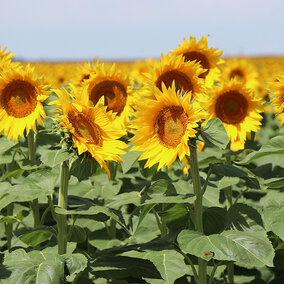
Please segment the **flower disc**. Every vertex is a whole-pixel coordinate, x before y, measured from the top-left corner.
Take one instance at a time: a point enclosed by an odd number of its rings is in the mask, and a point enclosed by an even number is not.
[[[160,111],[157,117],[155,124],[155,130],[158,136],[161,143],[170,148],[175,147],[180,143],[183,136],[186,130],[188,118],[184,110],[181,106],[173,106],[171,107],[167,107]]]
[[[90,94],[90,101],[94,104],[92,105],[96,105],[101,98],[102,97],[104,97],[104,103],[107,108],[108,111],[112,111],[117,113],[117,115],[120,115],[122,111],[123,111],[126,104],[127,97],[127,93],[126,89],[122,84],[117,81],[113,80],[106,80],[97,84],[91,89]]]
[[[246,117],[248,108],[248,104],[247,100],[242,94],[237,91],[232,90],[219,96],[217,100],[216,99],[215,110],[216,116],[222,120],[224,122],[230,124],[236,124],[241,122]]]
[[[186,52],[183,54],[185,58],[185,61],[193,61],[195,60],[200,63],[203,69],[206,69],[206,71],[200,74],[199,77],[204,79],[208,74],[210,69],[210,64],[208,58],[203,54],[197,51],[188,51],[190,52]]]
[[[32,113],[35,109],[37,104],[36,94],[36,90],[34,86],[30,83],[25,81],[19,80],[15,80],[10,83],[3,89],[1,99],[1,103],[3,107],[6,111],[8,115],[18,118],[22,118],[27,116]]]
[[[156,85],[162,92],[162,82],[164,83],[167,88],[171,86],[173,81],[175,81],[176,89],[182,91],[186,93],[190,91],[194,91],[192,82],[191,81],[189,77],[184,74],[184,73],[177,70],[171,70],[161,74],[156,83]]]
[[[95,124],[87,115],[83,113],[79,113],[71,109],[68,113],[68,118],[70,122],[74,128],[75,132],[75,136],[76,135],[86,140],[88,144],[98,145],[102,147],[103,142],[102,140],[101,131],[98,125]]]

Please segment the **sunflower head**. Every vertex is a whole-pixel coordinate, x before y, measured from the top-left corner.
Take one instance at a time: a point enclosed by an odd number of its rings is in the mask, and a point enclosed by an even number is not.
[[[184,93],[190,92],[192,99],[197,98],[205,93],[204,88],[204,81],[199,76],[203,71],[203,70],[198,63],[191,61],[185,62],[183,55],[174,55],[170,58],[169,53],[164,56],[162,53],[161,60],[154,65],[150,73],[145,73],[145,78],[148,84],[156,86],[162,92],[162,83],[168,88],[172,86],[173,82],[175,82],[175,87],[177,91]]]
[[[261,125],[262,116],[260,114],[263,110],[263,102],[253,94],[251,90],[244,87],[242,83],[235,79],[225,83],[223,86],[214,88],[212,92],[211,100],[207,102],[207,107],[210,114],[210,118],[217,117],[222,121],[229,136],[231,141],[231,149],[236,150],[243,149],[246,137],[251,131],[257,132]]]
[[[114,114],[111,119],[111,114],[106,112],[106,107],[102,106],[98,106],[92,107],[84,105],[78,100],[76,98],[76,89],[73,89],[72,95],[65,89],[55,91],[59,98],[53,102],[58,108],[60,115],[60,124],[67,133],[71,136],[73,143],[73,147],[77,149],[79,155],[87,152],[98,162],[100,166],[104,168],[109,175],[108,164],[110,160],[121,162],[120,155],[125,154],[124,150],[127,148],[127,144],[119,140],[124,133],[121,129],[118,128],[113,125]]]
[[[189,42],[185,39],[183,40],[183,44],[180,44],[179,47],[172,51],[172,55],[176,54],[177,55],[183,55],[186,61],[195,61],[199,63],[203,69],[203,72],[198,77],[205,79],[206,83],[211,86],[214,82],[219,80],[220,74],[219,70],[218,65],[222,63],[222,61],[220,58],[222,54],[222,51],[217,51],[217,48],[208,48],[208,43],[207,45],[208,38],[204,36],[197,42],[195,37],[190,36]]]
[[[42,103],[49,95],[48,86],[44,84],[42,80],[36,77],[35,77],[33,68],[28,65],[24,68],[18,69],[6,69],[1,78],[0,79],[0,119],[1,121],[0,132],[4,132],[8,139],[12,138],[15,142],[18,138],[18,136],[24,136],[24,129],[28,134],[31,129],[36,132],[36,122],[44,125],[41,118],[46,116]]]
[[[191,93],[187,93],[182,97],[180,97],[180,92],[176,90],[175,85],[168,88],[163,84],[161,92],[156,86],[152,89],[154,98],[146,98],[140,105],[136,113],[136,118],[132,123],[133,130],[135,128],[134,136],[131,140],[135,145],[130,149],[143,152],[139,159],[148,159],[144,167],[151,167],[158,162],[158,170],[164,165],[169,166],[175,161],[178,156],[181,161],[187,155],[189,155],[189,146],[190,138],[195,137],[196,129],[201,118],[199,114],[200,109],[193,108],[191,102]]]
[[[90,77],[82,83],[82,90],[77,98],[85,104],[90,106],[103,105],[107,108],[107,111],[112,111],[116,115],[115,123],[121,127],[127,125],[129,121],[129,116],[131,116],[133,111],[131,106],[133,102],[133,81],[126,75],[118,70],[115,65],[110,66],[106,66],[103,64],[98,64],[94,70],[94,72],[90,74]]]
[[[284,122],[284,75],[279,75],[275,81],[269,84],[269,92],[271,93],[272,99],[271,98],[273,108],[275,113],[276,113],[279,120],[282,125]]]

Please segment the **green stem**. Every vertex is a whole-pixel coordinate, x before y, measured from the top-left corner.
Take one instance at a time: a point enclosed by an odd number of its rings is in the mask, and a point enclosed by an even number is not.
[[[234,283],[234,264],[235,263],[231,262],[227,264],[227,270],[228,282],[230,283]],[[227,188],[226,187],[225,191],[227,202],[227,210],[229,210],[233,203],[232,194],[232,188],[231,186]],[[231,165],[231,159],[230,152],[226,157],[226,163],[227,165]]]
[[[228,282],[230,283],[234,283],[234,264],[235,263],[231,262],[227,264],[227,268]]]
[[[198,277],[194,264],[191,260],[186,254],[179,250],[175,250],[178,252],[184,256],[184,257],[190,265],[192,269],[195,282],[198,283]]]
[[[5,228],[7,239],[7,246],[9,252],[11,248],[11,244],[13,229],[13,224],[9,223],[7,223],[6,225],[5,223]],[[13,210],[14,204],[12,203],[7,206],[7,214],[5,215],[10,216],[14,215],[13,214]]]
[[[35,140],[35,133],[31,130],[28,135],[28,141],[29,159],[30,161],[35,162],[36,145]],[[31,201],[31,208],[33,213],[34,219],[34,227],[36,227],[40,225],[40,219],[39,208],[38,199],[33,199],[35,200]]]
[[[60,174],[60,183],[58,201],[58,206],[64,209],[67,209],[68,184],[69,182],[69,166],[67,161],[65,161],[61,163]],[[67,220],[66,215],[61,214],[57,216],[58,241],[58,253],[62,255],[66,253],[67,245]]]
[[[167,234],[167,230],[166,226],[162,220],[160,220],[160,218],[158,214],[154,208],[153,207],[152,212],[153,212],[156,219],[156,221],[161,233],[161,237],[163,237]]]
[[[199,232],[203,233],[203,211],[202,202],[203,196],[201,188],[200,178],[199,171],[197,153],[196,140],[192,139],[190,146],[190,153],[189,162],[191,170],[192,180],[193,185],[194,193],[196,197],[194,204],[195,214],[195,218],[196,230]],[[200,258],[198,258],[198,263],[199,269],[198,273],[199,279],[199,284],[206,284],[207,282],[207,263],[204,259]]]

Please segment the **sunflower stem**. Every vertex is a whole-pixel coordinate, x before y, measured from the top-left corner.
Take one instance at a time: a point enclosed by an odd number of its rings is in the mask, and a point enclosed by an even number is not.
[[[7,240],[7,248],[9,252],[11,248],[11,242],[13,234],[12,235],[13,231],[13,225],[12,223],[9,223],[5,224],[5,229]],[[14,204],[12,203],[7,206],[7,216],[12,216],[13,214],[13,212]]]
[[[29,159],[31,162],[35,162],[36,145],[35,138],[35,133],[31,130],[28,135],[28,143]],[[38,199],[33,199],[35,200],[31,201],[31,208],[33,213],[34,219],[34,227],[36,227],[40,225],[40,219],[39,208]]]
[[[234,283],[234,264],[235,263],[231,262],[227,264],[227,270],[228,282],[230,283]],[[233,203],[232,200],[232,187],[230,186],[225,189],[225,193],[227,201],[227,210],[229,210]],[[231,165],[231,157],[230,153],[226,156],[226,160],[225,164],[227,165]]]
[[[69,169],[69,165],[68,161],[65,161],[61,163],[60,174],[60,183],[58,201],[58,207],[60,207],[64,209],[67,209],[67,200],[68,192],[69,174],[70,176]],[[56,217],[58,233],[57,239],[58,237],[58,254],[62,255],[66,253],[67,245],[67,220],[66,215],[61,214]]]
[[[199,232],[203,233],[203,210],[202,203],[203,193],[201,187],[199,171],[197,153],[196,140],[192,139],[190,146],[190,157],[188,157],[189,162],[191,170],[192,180],[193,185],[194,193],[196,197],[194,204],[195,214],[195,222],[196,230]],[[207,263],[204,259],[200,258],[198,258],[198,265],[199,269],[198,274],[199,284],[206,284],[207,282]]]

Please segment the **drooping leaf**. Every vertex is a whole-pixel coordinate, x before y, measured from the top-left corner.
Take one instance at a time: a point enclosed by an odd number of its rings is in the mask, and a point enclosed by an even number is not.
[[[209,144],[213,145],[212,144],[222,149],[226,148],[230,140],[227,134],[223,124],[221,120],[218,118],[211,118],[201,132],[201,136],[205,142],[205,143]]]

